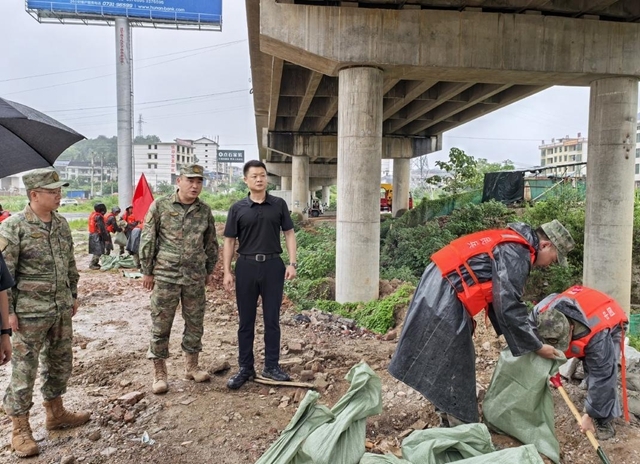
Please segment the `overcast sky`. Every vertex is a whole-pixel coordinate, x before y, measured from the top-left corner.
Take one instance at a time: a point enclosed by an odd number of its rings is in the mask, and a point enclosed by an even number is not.
[[[179,138],[193,139],[202,136],[219,137],[221,148],[246,150],[246,159],[257,158],[257,151],[248,49],[245,2],[240,0],[223,0],[223,32],[159,30],[143,28],[133,28],[134,86],[135,119],[142,115],[144,135],[157,134],[164,142]],[[3,23],[0,33],[0,96],[34,107],[56,118],[90,138],[100,135],[116,136],[115,33],[112,27],[50,24],[40,24],[25,12],[23,0],[0,0],[0,17]],[[588,88],[572,87],[555,87],[445,133],[442,152],[429,156],[434,160],[445,158],[449,148],[455,146],[478,158],[486,158],[492,161],[513,160],[518,168],[539,164],[538,146],[541,140],[588,133]]]

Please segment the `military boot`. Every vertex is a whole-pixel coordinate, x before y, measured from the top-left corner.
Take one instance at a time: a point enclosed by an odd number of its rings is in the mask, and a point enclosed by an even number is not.
[[[154,381],[152,386],[152,390],[154,394],[165,394],[168,390],[166,361],[163,359],[153,359],[154,367],[155,371],[154,376]]]
[[[39,454],[39,448],[33,437],[29,422],[29,413],[21,416],[11,416],[13,424],[11,443],[11,447],[12,449],[18,457],[27,457]]]
[[[92,255],[92,258],[89,267],[89,269],[94,270],[100,270],[100,267],[99,262],[100,256],[96,255]]]
[[[185,379],[189,380],[193,380],[198,383],[210,380],[210,375],[205,371],[199,369],[198,364],[199,353],[189,353],[185,352],[186,364],[185,375]]]
[[[76,427],[84,424],[89,421],[91,414],[89,411],[81,411],[76,413],[68,411],[64,408],[61,395],[49,401],[45,401],[43,404],[46,412],[46,430],[52,430]]]

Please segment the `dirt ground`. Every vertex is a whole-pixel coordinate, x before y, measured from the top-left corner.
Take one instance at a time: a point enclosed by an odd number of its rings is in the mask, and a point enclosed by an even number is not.
[[[152,365],[145,357],[149,330],[149,293],[143,289],[141,281],[125,278],[121,271],[88,271],[89,256],[81,253],[87,245],[76,242],[81,279],[79,287],[80,309],[74,320],[74,370],[65,399],[67,406],[93,410],[92,420],[86,426],[66,431],[47,432],[44,427],[44,413],[37,382],[31,422],[42,453],[27,462],[40,463],[198,463],[243,464],[255,462],[288,424],[306,390],[288,387],[270,387],[250,382],[237,391],[227,390],[226,381],[237,365],[236,319],[234,297],[222,290],[222,276],[218,269],[214,286],[208,290],[201,365],[211,369],[229,363],[232,369],[213,376],[211,382],[197,384],[181,379],[184,365],[180,347],[182,320],[177,316],[171,338],[171,356],[168,362],[170,392],[158,397],[151,393]],[[303,320],[285,303],[282,314],[282,362],[296,380],[311,374],[324,404],[331,406],[349,389],[344,377],[353,365],[364,359],[382,378],[384,413],[368,420],[367,439],[374,452],[397,450],[404,435],[412,428],[435,427],[438,422],[432,407],[421,395],[390,377],[385,371],[396,344],[396,331],[381,337],[324,316],[311,314],[310,321]],[[561,446],[562,462],[587,464],[600,462],[587,440],[578,430],[573,417],[559,395],[555,394],[556,430]],[[602,444],[612,463],[623,464],[640,463],[640,429],[637,420],[628,425],[619,421],[615,438]],[[486,390],[503,342],[479,321],[476,338],[478,385]],[[26,462],[10,454],[10,420],[0,412],[0,463]],[[262,368],[262,327],[259,323],[256,338],[256,368]],[[520,445],[515,440],[494,434],[494,444],[500,448]],[[576,404],[582,404],[585,393],[569,383],[566,388]],[[10,367],[0,370],[0,390],[5,391],[10,375]],[[154,443],[143,443],[141,439],[145,433]]]

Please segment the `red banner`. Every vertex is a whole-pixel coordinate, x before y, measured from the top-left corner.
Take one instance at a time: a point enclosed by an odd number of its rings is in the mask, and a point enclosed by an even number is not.
[[[136,219],[141,222],[143,221],[150,206],[154,199],[153,195],[145,176],[143,172],[140,178],[135,189],[132,203],[133,209],[133,214]]]

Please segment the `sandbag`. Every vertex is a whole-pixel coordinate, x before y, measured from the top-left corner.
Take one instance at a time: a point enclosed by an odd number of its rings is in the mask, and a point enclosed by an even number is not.
[[[564,355],[553,360],[543,358],[532,352],[519,357],[513,356],[507,347],[501,353],[483,403],[484,420],[490,428],[513,437],[525,444],[533,444],[541,454],[545,455],[555,463],[559,463],[559,444],[555,434],[554,405],[548,379],[558,371],[558,367],[566,361]]]
[[[309,434],[321,425],[334,419],[333,413],[325,406],[316,404],[319,397],[317,392],[309,390],[301,402],[293,418],[281,434],[277,441],[273,443],[270,447],[255,464],[292,464],[294,458],[299,452],[300,447]],[[308,459],[308,456],[300,456],[298,460],[300,461]]]
[[[353,367],[345,377],[351,384],[349,389],[330,411],[335,415],[335,421],[322,425],[309,436],[302,446],[302,452],[310,459],[297,461],[294,464],[358,464],[365,452],[366,424],[367,417],[382,413],[381,383],[380,379],[366,363],[362,362]]]
[[[100,270],[105,271],[113,269],[126,268],[126,269],[137,268],[137,267],[132,256],[128,255],[102,255],[100,259]]]
[[[127,245],[127,238],[124,232],[120,231],[115,234],[113,241],[114,244],[119,246],[124,247]]]
[[[438,428],[414,431],[402,443],[402,459],[389,454],[383,456],[366,453],[359,464],[444,464],[448,463],[475,464],[544,464],[534,445],[495,451],[489,431],[484,424],[473,423],[451,428]]]

